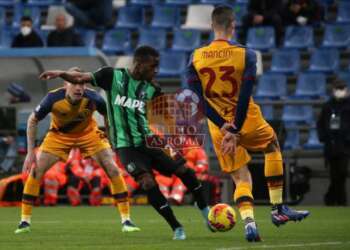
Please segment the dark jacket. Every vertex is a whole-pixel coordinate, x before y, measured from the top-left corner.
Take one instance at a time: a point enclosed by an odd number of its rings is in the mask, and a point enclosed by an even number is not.
[[[58,31],[56,30],[49,33],[47,40],[47,46],[50,47],[60,47],[79,46],[84,46],[84,45],[79,34],[75,33],[73,29],[69,28],[62,31]]]
[[[29,35],[25,36],[24,36],[20,33],[17,35],[15,37],[12,42],[11,48],[12,47],[22,47],[20,48],[27,47],[43,47],[44,45],[42,40],[38,34],[34,31],[32,31]]]
[[[282,5],[281,5],[280,1],[270,0],[252,0],[249,2],[248,9],[248,15],[251,19],[254,15],[258,14],[264,16],[265,19],[272,19],[274,15],[279,15],[282,9]]]
[[[322,106],[322,109],[319,118],[317,122],[317,128],[319,140],[325,144],[324,151],[326,158],[342,156],[346,155],[350,157],[350,96],[341,100],[337,100],[334,98],[332,98]],[[331,117],[333,113],[340,117],[340,128],[335,130],[330,128]]]
[[[312,0],[290,0],[285,6],[282,12],[282,19],[285,26],[292,25],[300,25],[297,21],[298,16],[301,16],[307,18],[307,24],[310,25],[319,23],[321,20],[323,15],[321,7],[320,7],[316,1]],[[290,9],[290,7],[292,3],[298,3],[302,5],[302,8],[301,8],[299,13],[293,13]]]

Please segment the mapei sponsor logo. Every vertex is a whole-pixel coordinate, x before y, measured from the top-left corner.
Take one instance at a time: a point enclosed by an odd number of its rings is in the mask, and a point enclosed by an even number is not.
[[[139,100],[133,99],[129,97],[117,95],[114,102],[115,105],[121,106],[133,109],[137,109],[139,111],[143,113],[145,113],[145,108],[144,110],[145,104],[145,102]]]

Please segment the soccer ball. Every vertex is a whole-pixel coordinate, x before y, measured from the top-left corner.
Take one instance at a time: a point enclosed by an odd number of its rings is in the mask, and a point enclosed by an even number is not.
[[[191,118],[197,114],[199,110],[199,108],[198,108],[200,100],[196,93],[189,89],[184,89],[179,92],[175,95],[176,100],[180,106],[180,107],[184,113],[185,119]]]
[[[226,204],[222,203],[218,204],[217,204],[211,208],[208,215],[208,219],[210,227],[216,231],[221,232],[225,232],[231,230],[234,226],[236,222],[236,214],[233,208],[230,206]]]

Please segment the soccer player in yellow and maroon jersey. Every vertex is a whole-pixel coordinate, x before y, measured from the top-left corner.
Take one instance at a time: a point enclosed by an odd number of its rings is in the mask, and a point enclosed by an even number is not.
[[[231,174],[236,187],[233,198],[237,205],[241,216],[245,223],[245,236],[248,241],[261,241],[254,218],[253,207],[252,182],[250,173],[246,165],[251,159],[247,151],[262,151],[265,155],[265,176],[267,181],[272,209],[271,214],[273,223],[278,226],[290,220],[303,220],[310,213],[307,211],[294,211],[287,207],[282,201],[283,189],[283,166],[281,153],[276,136],[272,128],[264,119],[258,105],[254,103],[251,96],[256,74],[256,56],[254,51],[250,50],[239,44],[231,42],[235,27],[234,11],[228,6],[217,6],[212,13],[212,28],[216,38],[209,45],[196,49],[193,53],[186,74],[187,82],[190,88],[198,94],[202,101],[204,112],[208,119],[209,130],[222,171]]]
[[[86,84],[75,84],[65,81],[64,87],[49,92],[28,118],[27,131],[28,152],[24,164],[24,172],[36,162],[36,167],[31,169],[29,176],[25,183],[22,200],[22,206],[21,221],[15,233],[21,233],[30,232],[30,228],[33,204],[39,195],[40,189],[40,182],[46,171],[51,168],[54,164],[60,160],[66,161],[72,148],[79,148],[84,157],[92,157],[103,167],[111,181],[111,192],[115,201],[115,205],[120,212],[122,224],[122,232],[129,232],[137,231],[141,230],[131,222],[127,188],[124,180],[113,158],[113,152],[107,138],[103,132],[99,130],[96,122],[92,116],[96,110],[106,117],[107,113],[106,104],[102,97],[94,90],[86,88]],[[37,158],[34,152],[36,132],[38,122],[44,118],[51,112],[51,123],[49,131],[39,149]]]

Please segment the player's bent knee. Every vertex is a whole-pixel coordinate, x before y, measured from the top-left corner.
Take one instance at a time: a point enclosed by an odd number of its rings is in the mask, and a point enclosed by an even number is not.
[[[149,190],[155,186],[157,185],[152,175],[148,173],[146,173],[137,177],[136,179],[139,185],[145,190]]]

